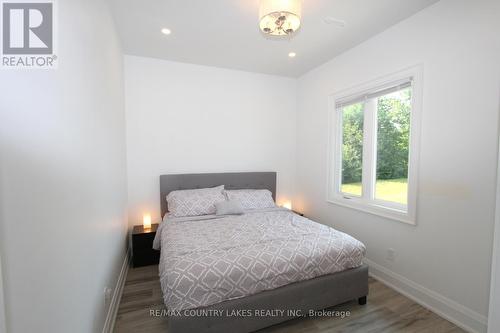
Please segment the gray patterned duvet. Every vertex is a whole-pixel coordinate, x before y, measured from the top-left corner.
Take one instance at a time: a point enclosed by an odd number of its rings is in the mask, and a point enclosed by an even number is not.
[[[202,307],[276,288],[292,283],[360,266],[365,253],[365,245],[347,234],[297,215],[288,210],[276,208],[267,210],[248,212],[242,216],[177,218],[168,219],[159,226],[155,241],[155,248],[161,247],[160,278],[165,304],[169,310],[179,310]]]

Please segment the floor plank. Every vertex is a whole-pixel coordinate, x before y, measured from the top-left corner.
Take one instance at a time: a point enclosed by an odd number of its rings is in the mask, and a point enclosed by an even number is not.
[[[370,291],[367,304],[363,306],[358,305],[356,301],[345,303],[331,308],[331,310],[342,311],[350,311],[350,316],[342,318],[322,317],[296,319],[260,330],[259,333],[324,333],[328,332],[343,333],[394,333],[398,332],[411,333],[431,332],[436,333],[458,333],[465,332],[456,326],[374,279],[370,278],[369,283]],[[167,317],[150,315],[153,310],[165,310],[158,275],[158,266],[146,266],[148,267],[134,268],[130,269],[126,280],[115,324],[115,333],[167,333]]]

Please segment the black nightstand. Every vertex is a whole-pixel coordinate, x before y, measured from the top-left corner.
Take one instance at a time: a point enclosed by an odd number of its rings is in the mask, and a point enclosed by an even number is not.
[[[133,266],[136,267],[159,264],[160,252],[152,248],[158,224],[152,224],[150,229],[144,229],[142,225],[134,226],[132,234],[132,246]]]

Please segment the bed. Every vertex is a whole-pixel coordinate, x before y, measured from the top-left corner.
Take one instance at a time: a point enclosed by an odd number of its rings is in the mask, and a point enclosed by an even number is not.
[[[348,235],[300,216],[286,209],[275,207],[245,211],[244,215],[174,217],[169,215],[166,197],[171,191],[215,187],[223,184],[227,190],[242,189],[265,189],[271,191],[274,200],[276,193],[276,172],[259,172],[255,173],[229,173],[207,174],[165,175],[160,177],[160,187],[162,214],[165,218],[156,234],[155,247],[162,249],[159,268],[161,285],[169,315],[169,333],[196,332],[250,332],[297,317],[310,314],[310,310],[320,310],[355,299],[364,305],[368,292],[368,267],[362,263],[365,251],[362,243]]]

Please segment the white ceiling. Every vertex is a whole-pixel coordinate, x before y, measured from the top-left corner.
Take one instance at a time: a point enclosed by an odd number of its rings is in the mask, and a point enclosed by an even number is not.
[[[299,76],[426,7],[439,0],[303,0],[302,26],[292,39],[271,39],[263,35],[258,28],[259,0],[111,0],[112,9],[124,49],[125,54],[158,58],[181,62],[191,63],[263,73],[295,77]],[[326,24],[323,19],[328,16],[345,22],[345,26],[341,27],[337,24]],[[159,31],[164,27],[171,29],[173,34],[166,36]],[[292,51],[298,55],[292,59],[287,56]]]

